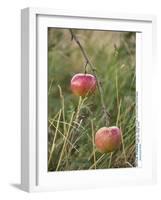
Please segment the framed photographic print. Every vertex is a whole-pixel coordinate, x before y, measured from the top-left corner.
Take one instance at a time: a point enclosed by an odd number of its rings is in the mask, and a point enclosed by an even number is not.
[[[22,149],[21,160],[21,187],[27,191],[51,191],[64,189],[105,187],[126,184],[130,185],[154,183],[156,178],[155,159],[155,135],[152,129],[153,122],[151,97],[152,93],[153,72],[155,53],[155,17],[104,13],[94,13],[33,8],[22,9],[21,25],[22,35],[21,39],[22,49],[21,91],[22,95],[21,103],[22,119],[21,126],[22,138],[21,143]]]

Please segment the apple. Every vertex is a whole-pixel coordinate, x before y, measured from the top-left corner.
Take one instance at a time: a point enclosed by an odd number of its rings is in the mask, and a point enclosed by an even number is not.
[[[72,77],[71,82],[71,89],[74,94],[74,95],[79,96],[86,96],[91,94],[95,91],[97,83],[96,77],[91,74],[87,74],[79,73],[77,74],[76,74]]]
[[[99,152],[100,151],[102,153],[107,153],[112,152],[116,150],[120,147],[121,141],[121,131],[118,127],[114,126],[110,127],[103,127],[99,129],[96,133],[95,138],[95,144]]]

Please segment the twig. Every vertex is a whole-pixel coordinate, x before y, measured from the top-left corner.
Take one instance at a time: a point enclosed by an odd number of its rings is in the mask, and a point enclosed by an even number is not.
[[[109,124],[109,119],[110,115],[108,111],[107,112],[103,96],[103,90],[101,86],[101,82],[100,82],[97,74],[96,69],[93,65],[88,56],[85,50],[81,44],[79,40],[75,34],[74,33],[72,29],[69,29],[69,30],[71,34],[71,39],[75,41],[79,47],[83,55],[86,62],[86,65],[89,64],[90,67],[93,73],[96,78],[97,82],[98,90],[100,94],[101,102],[102,106],[105,116],[105,123],[107,127]],[[85,67],[85,74],[86,72],[86,66]]]
[[[87,68],[88,62],[86,61],[84,68],[84,72],[86,75],[87,71]]]

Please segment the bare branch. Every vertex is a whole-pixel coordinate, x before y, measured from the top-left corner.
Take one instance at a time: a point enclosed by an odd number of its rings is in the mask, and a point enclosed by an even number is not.
[[[96,69],[90,60],[85,50],[81,44],[75,33],[74,33],[72,29],[69,29],[69,32],[70,30],[72,40],[74,40],[77,44],[78,45],[85,60],[87,66],[87,63],[90,67],[95,77],[96,77],[98,89],[100,95],[102,107],[104,112],[105,118],[105,123],[107,127],[109,124],[109,119],[110,115],[106,108],[103,96],[103,91],[100,80],[99,79],[98,75],[96,71]],[[86,65],[85,67],[85,74],[86,72]]]

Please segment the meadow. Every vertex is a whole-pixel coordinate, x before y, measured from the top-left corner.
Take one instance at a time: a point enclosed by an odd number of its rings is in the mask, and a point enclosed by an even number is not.
[[[136,142],[135,138],[136,134],[135,119],[136,121],[135,108],[136,85],[135,68],[136,52],[135,33],[131,32],[98,31],[94,30],[72,30],[75,36],[76,36],[92,64],[93,69],[85,58],[80,47],[73,37],[69,29],[63,29],[49,28],[48,31],[48,171],[62,171],[79,170],[98,169],[115,168],[136,167]],[[122,130],[121,144],[120,148],[111,153],[100,153],[96,148],[94,139],[96,131],[100,128],[106,126],[117,126]],[[94,93],[90,96],[80,97],[73,95],[70,85],[71,78],[78,73],[84,73],[85,69],[91,74],[96,73],[101,89],[101,95],[98,86]],[[105,107],[101,104],[103,99]]]

